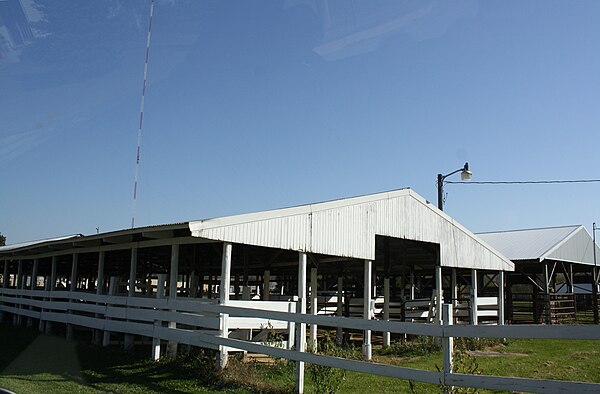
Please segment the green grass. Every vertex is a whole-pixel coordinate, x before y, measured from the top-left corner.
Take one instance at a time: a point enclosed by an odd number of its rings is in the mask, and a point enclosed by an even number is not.
[[[278,362],[273,365],[242,362],[234,357],[225,373],[216,375],[211,368],[206,368],[207,360],[213,360],[213,354],[198,352],[173,360],[149,361],[149,348],[139,348],[137,352],[127,352],[117,349],[108,350],[83,343],[68,342],[60,337],[41,335],[34,331],[0,324],[0,386],[17,392],[38,393],[62,393],[66,392],[105,393],[241,393],[261,392],[274,394],[292,392],[294,384],[294,363]],[[600,383],[600,341],[554,340],[510,340],[507,344],[495,346],[491,349],[484,349],[482,355],[475,356],[481,372],[487,375],[510,376],[595,382]],[[392,393],[411,392],[408,381],[352,372],[348,372],[339,391],[343,393],[361,393],[365,392]],[[441,352],[433,352],[420,355],[408,350],[405,356],[395,353],[374,356],[374,361],[413,368],[432,370],[441,365]],[[417,384],[417,392],[439,392],[439,388],[433,385]],[[313,387],[307,373],[307,392],[311,392]],[[501,357],[490,357],[498,352],[507,356]],[[398,347],[402,352],[405,347]]]

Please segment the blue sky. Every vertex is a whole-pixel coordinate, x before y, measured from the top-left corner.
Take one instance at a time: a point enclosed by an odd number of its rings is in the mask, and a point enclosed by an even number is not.
[[[437,172],[449,173],[469,161],[475,180],[496,181],[600,178],[600,24],[600,1],[387,1],[357,0],[215,1],[155,0],[136,213],[137,226],[169,223],[269,209],[409,187],[435,204]],[[13,243],[75,233],[90,234],[130,227],[141,88],[150,1],[134,0],[63,2],[28,0],[0,0],[0,158],[3,180],[0,190],[0,231]],[[555,185],[446,185],[446,212],[473,231],[510,229],[600,222],[600,183]]]

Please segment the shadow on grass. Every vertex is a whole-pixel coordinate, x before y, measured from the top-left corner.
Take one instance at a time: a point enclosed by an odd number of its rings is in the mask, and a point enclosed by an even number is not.
[[[69,391],[76,390],[80,391],[86,387],[105,392],[148,392],[167,393],[212,392],[259,392],[274,394],[289,392],[288,388],[280,388],[275,385],[265,385],[260,376],[267,372],[239,363],[232,363],[237,370],[229,370],[225,373],[216,373],[214,367],[215,353],[211,351],[197,350],[172,360],[166,358],[156,362],[149,359],[149,348],[138,348],[138,352],[127,352],[120,349],[107,349],[84,343],[71,342],[56,336],[41,335],[33,330],[20,328],[0,323],[0,348],[4,348],[0,355],[0,377],[20,381],[35,383],[49,382],[61,390]],[[254,380],[250,379],[239,380],[231,377],[242,374],[248,376],[257,375]]]

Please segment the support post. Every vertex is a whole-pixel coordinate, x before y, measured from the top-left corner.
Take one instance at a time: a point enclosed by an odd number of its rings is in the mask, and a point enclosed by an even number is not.
[[[384,279],[384,290],[383,294],[384,298],[383,315],[384,320],[389,321],[390,319],[390,279],[388,275]],[[391,343],[391,336],[390,332],[383,332],[383,347],[388,347]]]
[[[162,327],[162,321],[156,320],[154,323],[154,330],[155,332],[153,337],[152,350],[151,358],[156,361],[160,359],[160,349],[161,341],[159,335],[157,331]],[[164,297],[165,289],[165,274],[158,274],[156,293],[156,298],[160,299]]]
[[[177,296],[177,284],[179,273],[178,274],[179,256],[179,244],[173,244],[171,247],[171,260],[170,265],[169,288],[169,300],[175,300]],[[171,358],[175,358],[177,354],[177,349],[178,343],[175,341],[168,341],[167,344],[167,350],[166,348],[167,357]],[[169,329],[177,329],[177,323],[171,321],[167,323]]]
[[[38,261],[38,259],[34,259],[33,265],[32,272],[30,287],[31,291],[36,290],[37,286]],[[27,327],[32,329],[33,325],[33,318],[28,316],[27,321]],[[29,308],[32,309],[31,305]]]
[[[223,248],[221,270],[220,295],[220,304],[224,306],[229,305],[229,293],[231,280],[232,243],[227,242],[223,242]],[[226,368],[228,361],[228,348],[220,344],[219,348],[218,359],[218,369],[222,370]],[[228,329],[228,319],[229,315],[225,313],[220,313],[220,337],[227,338],[229,334]]]
[[[472,269],[471,274],[471,325],[478,325],[478,274],[477,269]]]
[[[108,296],[114,296],[116,292],[117,288],[118,278],[117,276],[111,276],[109,282]],[[111,331],[107,329],[105,329],[103,333],[103,337],[102,344],[103,347],[108,347],[110,344]],[[107,316],[105,319],[110,320]],[[108,304],[107,307],[109,306]]]
[[[130,268],[128,286],[128,297],[135,297],[135,292],[137,273],[137,254],[138,250],[135,247],[131,249]],[[134,346],[134,342],[135,336],[132,334],[124,334],[124,350],[132,350]]]
[[[9,287],[8,286],[8,274],[9,262],[8,260],[4,260],[3,279],[2,287],[5,288]]]
[[[592,269],[592,304],[593,308],[594,324],[600,324],[600,313],[598,299],[598,279],[597,281],[598,273],[598,269],[595,265]]]
[[[338,275],[337,282],[337,293],[336,304],[337,302],[336,314],[339,318],[343,316],[343,286],[344,284],[342,275]],[[336,329],[336,342],[339,346],[343,344],[343,329],[340,325]]]
[[[446,386],[446,381],[448,374],[452,373],[453,369],[453,337],[443,337],[442,340],[443,364],[443,374],[442,383],[444,387],[444,391],[447,393],[453,391],[451,387]],[[443,326],[449,326],[453,324],[453,309],[452,304],[443,304]]]
[[[435,272],[436,286],[435,290],[436,294],[436,309],[435,324],[442,324],[442,316],[443,294],[442,273],[442,269],[441,265],[435,266]]]
[[[16,281],[16,289],[20,291],[23,287],[23,262],[22,260],[18,260],[18,269]],[[22,321],[22,316],[20,312],[19,312],[14,316],[13,321],[13,325],[20,326]],[[19,300],[18,310],[22,309],[22,305]],[[23,298],[19,294],[18,298]]]
[[[551,279],[550,276],[548,263],[544,263],[543,267],[544,285],[544,293],[545,291],[544,298],[545,316],[546,324],[552,325],[551,315],[550,292],[550,283]]]
[[[98,258],[98,264],[96,292],[97,295],[102,295],[103,291],[104,283],[105,251],[99,251]],[[94,332],[94,342],[98,345],[102,345],[102,330],[96,329]],[[95,316],[97,319],[100,318],[100,314],[96,314]],[[99,306],[102,303],[98,303]]]
[[[457,269],[452,267],[451,272],[451,292],[453,310],[454,308],[455,310],[458,304],[458,292],[457,273]]]
[[[72,257],[72,261],[69,291],[72,293],[76,291],[77,286],[78,266],[78,254],[74,253]],[[73,335],[74,329],[73,324],[67,323],[66,328],[66,340],[73,340]],[[69,299],[69,303],[73,303],[73,295],[71,294]],[[73,312],[69,309],[67,312],[67,318]]]
[[[298,280],[298,302],[297,313],[302,314],[306,314],[306,291],[307,257],[306,253],[301,252],[299,255]],[[306,323],[297,324],[296,336],[297,334],[296,349],[299,352],[305,352],[306,348]],[[296,393],[304,393],[304,362],[300,361],[296,361]]]
[[[498,288],[499,292],[498,297],[498,325],[505,325],[505,272],[500,270],[499,275],[499,283]]]
[[[262,301],[263,300],[268,301],[270,297],[270,270],[264,270],[263,281]]]
[[[364,260],[364,281],[363,308],[363,317],[366,321],[371,319],[371,309],[372,287],[371,281],[372,281],[372,260]],[[367,360],[371,360],[372,356],[371,330],[364,330],[363,357]]]
[[[318,297],[317,299],[318,291],[318,275],[317,268],[311,268],[310,293],[311,301],[310,305],[311,315],[317,315],[318,311]],[[310,324],[310,340],[314,350],[316,353],[317,347],[317,334],[318,328],[317,324]]]
[[[50,293],[50,297],[46,299],[48,300],[46,301],[52,301],[52,293],[55,289],[56,287],[57,273],[57,256],[53,256],[52,259],[51,268],[51,272],[48,289]],[[49,319],[45,324],[45,332],[46,334],[50,334],[52,330],[52,323]]]

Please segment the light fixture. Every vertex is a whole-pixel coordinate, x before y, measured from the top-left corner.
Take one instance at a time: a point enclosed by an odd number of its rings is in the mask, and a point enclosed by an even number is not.
[[[444,180],[448,177],[461,171],[461,181],[470,181],[472,178],[472,173],[469,169],[469,165],[467,161],[463,167],[450,173],[445,175],[439,174],[437,176],[438,205],[439,210],[443,210],[443,188]]]

